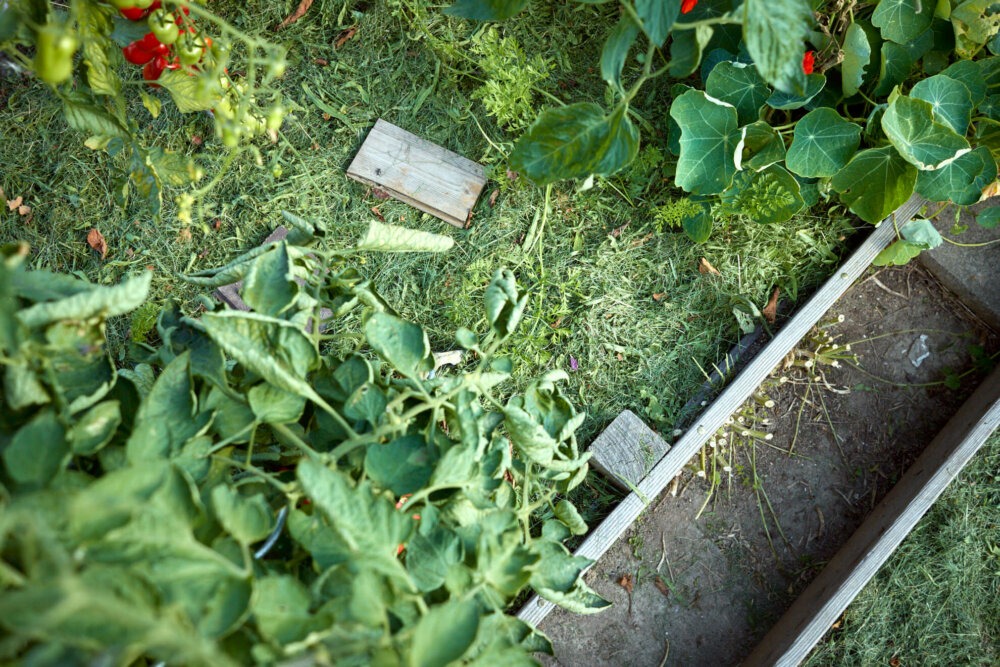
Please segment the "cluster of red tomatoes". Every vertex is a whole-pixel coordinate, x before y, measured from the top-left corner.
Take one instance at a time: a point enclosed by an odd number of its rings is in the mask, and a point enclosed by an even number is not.
[[[205,54],[213,45],[211,38],[202,34],[197,30],[186,6],[179,5],[178,11],[172,12],[162,8],[160,0],[114,0],[112,2],[124,17],[133,21],[146,21],[150,31],[143,37],[130,43],[121,50],[127,62],[143,67],[144,80],[153,81],[158,80],[164,71],[184,68],[195,68],[202,60]]]

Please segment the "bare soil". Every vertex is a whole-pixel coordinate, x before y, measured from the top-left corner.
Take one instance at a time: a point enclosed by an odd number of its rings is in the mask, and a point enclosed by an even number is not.
[[[870,272],[836,304],[824,329],[858,355],[858,368],[821,364],[813,369],[779,368],[761,390],[777,405],[740,413],[773,436],[769,441],[738,437],[727,459],[733,471],[722,473],[720,487],[704,509],[709,484],[691,471],[681,476],[676,497],[666,492],[587,574],[589,584],[616,605],[604,613],[584,617],[556,610],[540,625],[554,643],[557,658],[545,660],[548,665],[586,666],[731,665],[741,660],[852,533],[984,377],[976,362],[1000,349],[998,337],[918,265]],[[816,332],[800,344],[800,350],[815,350]]]

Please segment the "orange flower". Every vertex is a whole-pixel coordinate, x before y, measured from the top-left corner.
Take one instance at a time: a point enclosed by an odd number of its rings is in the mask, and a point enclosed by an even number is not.
[[[815,52],[810,50],[805,52],[802,63],[802,68],[805,74],[809,75],[813,73],[815,64]]]
[[[696,5],[698,0],[683,0],[681,8],[681,14],[686,14],[693,10]]]

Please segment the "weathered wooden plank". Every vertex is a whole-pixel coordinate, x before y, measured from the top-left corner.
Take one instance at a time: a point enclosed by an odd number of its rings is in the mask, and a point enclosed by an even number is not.
[[[997,369],[972,395],[818,576],[797,599],[746,660],[744,666],[792,666],[800,663],[910,532],[948,485],[960,472],[1000,423],[1000,369]]]
[[[459,227],[466,225],[486,181],[484,167],[444,148],[425,140],[379,118],[346,172],[350,178],[382,189],[396,198]]]
[[[694,423],[636,488],[650,502],[656,498],[726,420],[752,393],[767,376],[809,331],[847,289],[870,265],[875,256],[893,240],[895,235],[893,219],[898,227],[910,220],[925,201],[915,195],[878,226],[844,264],[784,326],[770,343],[756,356]],[[639,495],[632,491],[586,539],[575,554],[597,561],[639,516],[645,506]],[[534,595],[518,613],[518,618],[537,626],[555,605]]]
[[[588,449],[594,454],[591,460],[593,467],[607,476],[615,484],[624,491],[628,491],[639,484],[652,468],[667,452],[671,447],[631,411],[625,409],[594,441]]]

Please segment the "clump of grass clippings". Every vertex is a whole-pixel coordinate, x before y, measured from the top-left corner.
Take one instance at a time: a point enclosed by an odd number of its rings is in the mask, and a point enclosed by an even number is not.
[[[951,665],[990,666],[1000,664],[1000,482],[1000,432],[995,432],[963,473],[959,475],[874,578],[850,605],[835,629],[830,631],[803,664],[811,667],[830,665],[884,666],[889,665]]]

